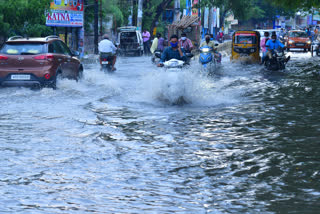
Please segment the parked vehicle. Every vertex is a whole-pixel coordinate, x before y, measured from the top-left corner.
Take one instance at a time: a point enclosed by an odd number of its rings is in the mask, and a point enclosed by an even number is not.
[[[292,48],[304,49],[304,51],[309,50],[307,51],[311,51],[311,43],[312,43],[308,35],[305,31],[297,30],[292,30],[290,31],[289,31],[287,36],[284,38],[285,42],[285,46],[287,47],[287,51],[290,51],[291,47]]]
[[[49,87],[56,88],[58,77],[62,77],[79,80],[83,74],[83,67],[80,61],[77,57],[79,53],[75,51],[71,51],[65,43],[56,36],[50,36],[43,38],[24,38],[20,36],[10,37],[0,51],[0,86],[20,86],[43,87]]]
[[[231,61],[238,61],[248,63],[260,63],[260,54],[259,56],[260,48],[260,33],[256,31],[236,31],[233,35],[232,39],[231,56]]]
[[[126,27],[122,27],[118,28],[117,44],[119,51],[120,54],[132,54],[140,56],[143,55],[143,49],[144,51],[143,42],[141,32],[137,30],[138,29],[134,26],[130,26]]]
[[[273,50],[272,57],[271,59],[267,59],[264,64],[264,65],[266,69],[274,71],[279,70],[284,70],[287,62],[290,58],[287,59],[285,54],[283,50]]]

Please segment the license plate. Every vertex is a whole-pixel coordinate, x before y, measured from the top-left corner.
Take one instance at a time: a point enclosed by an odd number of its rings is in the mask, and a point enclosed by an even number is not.
[[[30,75],[27,75],[19,74],[17,75],[11,75],[11,79],[14,80],[30,80]]]
[[[296,46],[304,46],[306,44],[301,43],[297,43]]]
[[[107,61],[103,61],[102,64],[109,64],[109,62]]]

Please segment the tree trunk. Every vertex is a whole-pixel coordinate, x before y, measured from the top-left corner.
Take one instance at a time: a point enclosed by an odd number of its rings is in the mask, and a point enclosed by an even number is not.
[[[159,19],[159,18],[162,14],[163,12],[166,8],[173,0],[165,0],[160,4],[159,4],[156,10],[156,14],[151,24],[150,33],[152,34],[154,30],[156,23]]]

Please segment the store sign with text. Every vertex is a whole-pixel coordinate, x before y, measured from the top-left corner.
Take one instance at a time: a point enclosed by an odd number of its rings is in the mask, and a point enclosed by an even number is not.
[[[83,25],[83,19],[84,21],[83,12],[84,7],[83,4],[83,0],[53,0],[50,5],[50,9],[46,14],[46,26],[67,27],[82,27]]]

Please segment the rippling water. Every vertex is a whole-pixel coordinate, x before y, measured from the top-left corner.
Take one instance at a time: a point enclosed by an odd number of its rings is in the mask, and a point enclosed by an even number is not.
[[[286,71],[279,73],[266,72],[258,66],[230,65],[226,59],[221,74],[209,78],[198,73],[197,63],[182,73],[170,78],[150,63],[148,58],[121,58],[115,74],[102,74],[96,66],[88,66],[83,81],[61,80],[58,90],[45,89],[38,91],[20,88],[6,88],[0,90],[0,213],[319,213],[320,209],[320,108],[319,59],[296,52]],[[180,106],[171,104],[177,95],[183,95],[190,104]],[[172,92],[168,88],[174,79],[179,87]]]

